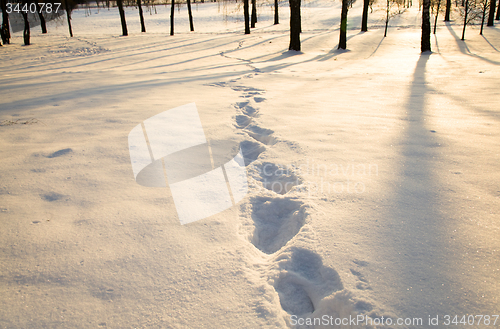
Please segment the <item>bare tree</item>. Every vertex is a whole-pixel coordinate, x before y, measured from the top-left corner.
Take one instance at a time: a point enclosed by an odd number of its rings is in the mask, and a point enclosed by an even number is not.
[[[249,0],[244,0],[244,12],[245,30],[245,34],[250,34],[250,25],[249,8]]]
[[[23,34],[24,44],[25,46],[30,45],[30,27],[27,12],[23,11],[21,11],[24,22],[24,29]]]
[[[499,0],[497,11],[495,18],[495,20],[500,20],[500,2]]]
[[[480,6],[481,6],[481,2],[485,3],[489,0],[464,0],[464,8],[461,12],[464,18],[463,25],[462,37],[461,40],[465,40],[465,36],[466,26],[468,25],[479,18],[482,12],[483,11],[479,10]]]
[[[123,0],[117,0],[117,4],[119,11],[121,22],[122,30],[122,34],[123,36],[127,36],[128,34],[127,26],[126,22],[124,9],[123,6]]]
[[[387,36],[388,24],[390,16],[390,0],[387,0],[386,7],[386,15],[385,26],[384,37],[386,37]]]
[[[274,0],[274,25],[279,24],[279,19],[278,6],[279,8],[278,4],[278,0]]]
[[[451,4],[451,0],[446,0],[446,6],[445,17],[444,21],[446,22],[450,21]]]
[[[42,34],[46,34],[47,33],[46,22],[42,12],[42,10],[38,4],[39,0],[34,0],[34,1],[40,22],[42,33]]]
[[[468,23],[469,5],[469,0],[465,0],[464,18],[463,29],[461,40],[464,40],[465,38],[465,33],[466,27]]]
[[[194,31],[193,17],[192,14],[191,4],[190,0],[187,0],[187,5],[189,18],[190,26],[190,31]]]
[[[484,34],[483,33],[484,23],[486,15],[487,10],[490,5],[489,3],[488,5],[488,0],[480,0],[479,6],[481,10],[481,22],[480,35]]]
[[[257,15],[256,4],[256,0],[252,0],[252,4],[251,19],[251,28],[255,28],[255,24],[257,23]]]
[[[430,36],[431,32],[430,15],[430,0],[423,0],[422,13],[422,21],[421,44],[421,52],[424,52],[431,51],[431,45]]]
[[[301,5],[301,0],[289,0],[290,10],[290,39],[289,50],[300,51],[301,47],[300,43],[301,23],[300,9]]]
[[[433,34],[436,34],[436,31],[438,18],[441,2],[443,0],[438,0],[436,1],[437,3],[437,7],[436,9],[435,20]]]
[[[141,32],[146,32],[145,24],[144,19],[143,13],[141,0],[137,0],[137,5],[139,13],[141,26]]]
[[[370,0],[364,0],[363,7],[362,20],[362,24],[361,31],[368,31],[367,23],[368,17],[368,11],[370,3]]]
[[[0,0],[0,8],[2,11],[2,24],[0,29],[0,33],[2,41],[5,45],[10,43],[10,33],[9,20],[9,16],[7,12],[6,4],[7,0]]]
[[[175,4],[175,0],[172,0],[171,3],[170,23],[170,35],[173,36],[174,34],[174,22]]]
[[[340,25],[340,36],[338,49],[345,49],[348,47],[346,46],[347,40],[347,19],[349,3],[349,0],[342,0],[341,22]]]
[[[72,9],[70,4],[69,1],[71,0],[64,0],[66,15],[68,26],[70,37],[73,37],[73,35],[71,23],[71,13]]]
[[[490,7],[488,21],[487,26],[494,26],[494,18],[496,6],[496,2],[495,0],[491,0],[490,2],[489,9]]]

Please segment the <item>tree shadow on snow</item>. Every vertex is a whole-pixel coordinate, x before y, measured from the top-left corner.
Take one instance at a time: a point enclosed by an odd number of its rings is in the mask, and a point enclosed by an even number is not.
[[[491,64],[498,65],[500,65],[500,62],[495,61],[473,53],[471,52],[466,43],[466,41],[462,40],[459,37],[455,32],[451,26],[450,22],[446,22],[446,26],[454,38],[459,48],[460,52],[461,52],[466,55],[485,61]]]
[[[455,260],[451,254],[447,236],[447,219],[442,217],[440,210],[442,186],[439,182],[437,167],[442,149],[441,141],[427,126],[427,110],[430,105],[426,102],[427,94],[433,90],[426,85],[426,65],[432,53],[423,53],[417,62],[403,116],[404,128],[397,142],[399,153],[392,189],[388,191],[391,201],[381,219],[385,224],[382,229],[383,245],[381,257],[392,260],[391,271],[395,272],[396,281],[394,285],[395,300],[399,300],[400,315],[427,314],[443,311],[450,305],[446,298],[450,292],[440,284],[448,279],[444,275],[450,272]],[[442,305],[443,309],[437,310],[435,305]]]

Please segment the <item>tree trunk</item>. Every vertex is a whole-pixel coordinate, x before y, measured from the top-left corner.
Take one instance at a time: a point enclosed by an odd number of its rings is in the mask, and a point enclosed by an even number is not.
[[[301,25],[300,19],[301,21],[300,12],[300,0],[289,0],[290,10],[290,39],[289,50],[301,51],[300,39]]]
[[[439,12],[441,1],[442,0],[438,0],[436,12],[435,21],[434,27],[433,34],[436,34],[437,23],[438,19]]]
[[[391,1],[387,0],[386,9],[386,15],[385,28],[384,37],[388,36],[387,35],[388,26],[389,18],[390,6],[389,8],[390,4],[390,2]]]
[[[487,3],[488,0],[483,0],[483,4],[482,2],[483,7],[482,18],[480,31],[480,35],[484,34],[483,33],[485,17],[486,17]]]
[[[0,33],[3,44],[9,44],[10,42],[10,37],[9,16],[6,7],[6,0],[0,0],[0,5],[2,12],[2,25],[0,31]]]
[[[42,13],[42,11],[38,3],[38,0],[34,1],[36,8],[40,21],[41,28],[42,30],[42,34],[46,34],[47,33],[46,22],[44,17]]]
[[[368,14],[369,4],[370,0],[364,0],[363,7],[362,20],[362,24],[361,31],[365,31],[364,32],[368,31],[367,24]]]
[[[141,0],[137,0],[137,4],[139,12],[141,27],[141,32],[146,32],[146,30],[144,20],[142,6]]]
[[[275,25],[279,24],[279,20],[278,5],[278,0],[274,0],[274,10],[275,8],[274,17],[274,23]]]
[[[24,22],[24,29],[23,33],[24,43],[25,46],[30,45],[30,27],[27,13],[23,11],[22,14],[22,15]]]
[[[445,17],[444,21],[446,22],[450,21],[451,4],[451,0],[446,0],[446,8]]]
[[[422,23],[421,46],[421,52],[424,52],[431,51],[431,45],[430,36],[431,32],[430,15],[430,0],[423,0],[422,13]]]
[[[127,36],[128,34],[126,22],[124,9],[123,6],[123,0],[117,0],[117,3],[119,11],[121,22],[122,30],[122,34],[123,36]]]
[[[251,28],[255,28],[255,25],[257,21],[256,1],[257,0],[252,0],[252,4],[251,19]]]
[[[170,23],[170,35],[173,36],[174,34],[174,22],[175,4],[175,0],[172,0],[171,3]]]
[[[462,36],[461,40],[464,40],[465,38],[465,32],[467,23],[467,19],[469,8],[468,10],[469,0],[465,0],[465,7],[464,20]]]
[[[347,25],[348,5],[348,0],[342,0],[341,22],[340,29],[340,37],[338,49],[346,49],[347,37]]]
[[[301,6],[300,1],[302,0],[299,0],[299,4],[298,19],[299,23],[298,21],[299,27],[299,33],[302,33],[302,26],[301,15],[300,4]]]
[[[499,1],[496,15],[495,19],[498,20],[500,20],[500,1]]]
[[[69,0],[65,0],[65,7],[67,20],[69,32],[70,33],[70,37],[73,37],[71,22],[71,10],[69,4]]]
[[[490,2],[490,6],[489,15],[487,26],[494,26],[494,18],[496,6],[496,2],[495,0],[491,0]]]
[[[250,34],[250,26],[249,9],[249,0],[244,0],[244,12],[245,30],[245,34]]]
[[[190,0],[187,0],[187,4],[189,19],[190,27],[190,31],[194,32],[194,27],[193,20],[191,4]]]

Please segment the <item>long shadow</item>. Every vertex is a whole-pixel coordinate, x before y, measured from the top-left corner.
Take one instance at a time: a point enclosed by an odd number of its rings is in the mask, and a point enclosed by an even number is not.
[[[446,228],[447,222],[440,213],[440,186],[436,166],[442,151],[434,132],[426,128],[427,95],[431,89],[427,87],[425,75],[426,64],[431,54],[422,54],[417,63],[410,88],[410,92],[405,108],[405,125],[401,139],[397,142],[400,149],[398,164],[399,168],[395,172],[394,188],[389,193],[392,197],[387,211],[382,219],[384,229],[382,230],[386,253],[384,257],[391,260],[391,274],[396,279],[392,287],[395,306],[399,316],[411,317],[423,316],[427,319],[427,315],[454,311],[447,298],[450,294],[446,273],[450,272],[449,265],[453,259],[449,254],[449,249]]]
[[[179,53],[168,52],[168,51],[208,42],[220,39],[220,37],[207,40],[203,40],[198,42],[192,42],[188,44],[175,46],[176,47],[168,47],[170,46],[167,42],[164,48],[149,52],[141,52],[140,50],[133,53],[126,53],[121,56],[116,56],[115,52],[103,53],[98,56],[95,61],[89,61],[79,64],[75,64],[74,61],[85,60],[85,57],[73,58],[63,60],[59,59],[59,63],[53,63],[53,65],[57,65],[57,69],[62,69],[79,67],[83,67],[99,63],[102,63],[110,61],[116,61],[119,59],[131,58],[143,55],[147,55],[155,53],[163,53],[163,55],[136,62],[127,63],[119,66],[111,67],[115,68],[133,65],[174,56],[189,54],[193,51],[187,51]],[[30,66],[28,70],[34,69],[38,72],[54,70],[49,64],[45,63],[46,64],[35,66]],[[205,50],[213,49],[236,42],[233,39],[222,44],[217,44],[203,49]],[[18,72],[26,68],[25,66],[14,71]],[[61,60],[67,66],[62,66]],[[102,58],[107,56],[109,54],[110,58]]]
[[[488,110],[483,108],[475,102],[474,101],[458,95],[449,93],[447,92],[442,93],[442,94],[449,98],[451,102],[453,102],[460,106],[467,107],[465,108],[471,109],[480,114],[483,116],[486,116],[490,118],[495,120],[500,121],[500,114],[498,111],[492,110]]]
[[[367,58],[370,58],[371,57],[376,53],[383,42],[385,38],[386,37],[382,37],[381,41],[379,43],[375,49]]]
[[[482,36],[485,40],[495,51],[500,52],[488,39],[484,36],[484,33]]]
[[[342,54],[351,51],[347,50],[338,49],[338,44],[331,50],[325,54],[319,55],[313,58],[308,59],[291,63],[280,63],[275,65],[271,65],[263,68],[259,68],[259,72],[267,73],[302,64],[319,61],[325,61]],[[288,58],[295,56],[299,56],[305,53],[302,52],[292,51],[288,51],[273,53],[277,56],[266,60],[266,62],[273,62]],[[314,35],[304,39],[300,42],[303,43],[312,38],[318,37],[323,35],[328,34],[340,29],[341,28],[336,28],[323,33],[318,35]],[[359,35],[363,34],[363,32],[359,32],[359,33],[348,36],[347,41]],[[251,62],[255,61],[253,57],[250,61]],[[256,63],[262,63],[261,61]]]
[[[253,72],[250,68],[248,71],[229,72],[214,74],[207,74],[197,75],[190,77],[172,78],[167,80],[163,79],[155,79],[138,82],[130,82],[119,84],[107,85],[94,85],[90,87],[76,90],[65,90],[61,92],[39,97],[34,97],[16,101],[0,103],[0,112],[7,111],[11,109],[16,109],[16,111],[34,108],[52,104],[63,101],[82,99],[88,99],[89,95],[110,96],[115,95],[119,96],[125,94],[130,97],[132,89],[133,93],[149,90],[156,87],[166,87],[170,85],[192,82],[196,82],[207,81],[207,82],[218,81],[222,79],[229,79]],[[110,99],[110,103],[115,100]],[[60,83],[65,84],[64,81]]]
[[[500,65],[500,62],[495,61],[481,56],[473,53],[469,50],[465,41],[461,40],[455,32],[449,23],[446,23],[447,28],[455,39],[460,51],[464,54],[473,57],[487,62],[496,65]]]

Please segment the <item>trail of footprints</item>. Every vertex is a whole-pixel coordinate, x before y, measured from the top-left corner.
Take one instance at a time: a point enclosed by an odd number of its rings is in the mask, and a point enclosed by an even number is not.
[[[279,141],[274,135],[274,130],[261,127],[257,121],[259,114],[258,104],[265,102],[264,91],[254,88],[234,85],[230,82],[211,84],[220,87],[228,87],[242,93],[242,100],[233,104],[237,112],[234,126],[248,135],[249,139],[240,144],[247,167],[253,162],[257,163],[247,168],[252,177],[272,193],[258,193],[263,195],[251,196],[249,202],[241,205],[242,229],[243,233],[254,246],[268,256],[269,267],[276,269],[268,276],[268,280],[278,294],[281,308],[290,315],[309,316],[317,310],[322,300],[336,291],[344,289],[336,271],[323,265],[321,257],[309,248],[304,248],[304,241],[312,241],[310,229],[307,225],[309,206],[296,196],[286,196],[298,185],[302,184],[302,179],[294,173],[285,169],[274,163],[258,161],[260,155]]]

